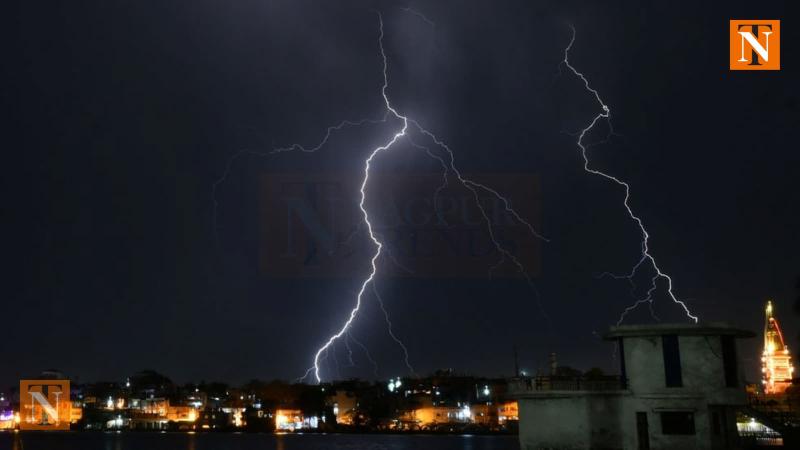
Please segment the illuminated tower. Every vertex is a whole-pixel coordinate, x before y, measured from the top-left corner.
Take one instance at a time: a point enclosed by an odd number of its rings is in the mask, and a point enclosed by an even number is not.
[[[768,301],[765,312],[764,345],[762,356],[762,368],[764,392],[768,394],[779,394],[784,392],[792,383],[793,373],[794,369],[792,363],[788,347],[785,343],[777,320],[773,316],[773,307],[771,301]]]

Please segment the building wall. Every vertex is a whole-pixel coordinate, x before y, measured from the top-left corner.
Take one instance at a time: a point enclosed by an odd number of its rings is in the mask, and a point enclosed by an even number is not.
[[[622,398],[618,392],[599,393],[579,392],[552,392],[547,394],[519,400],[519,411],[522,418],[519,429],[519,437],[522,450],[534,450],[542,448],[573,449],[587,449],[592,448],[617,449],[623,446],[621,419],[623,410]]]
[[[637,412],[643,412],[647,415],[649,446],[652,450],[685,448],[698,449],[731,449],[737,440],[734,408],[725,405],[711,407],[717,413],[714,418],[707,402],[702,396],[642,397],[620,392],[599,393],[571,392],[562,394],[540,395],[519,400],[520,415],[524,419],[520,422],[519,435],[522,450],[531,450],[543,448],[576,449],[600,448],[607,449],[638,449]],[[694,416],[694,435],[663,434],[661,412],[691,412]],[[712,419],[718,420],[717,433],[712,432]]]
[[[649,447],[653,450],[685,448],[690,449],[708,448],[709,441],[710,443],[707,406],[702,398],[643,398],[630,396],[625,398],[624,417],[622,424],[624,431],[624,448],[631,449],[638,449],[637,417],[636,412],[646,412],[649,432]],[[665,412],[692,412],[694,415],[695,435],[667,435],[663,433],[660,414]]]
[[[734,375],[735,386],[727,386],[722,338],[711,329],[693,328],[686,326],[661,326],[655,330],[642,328],[643,335],[625,335],[623,345],[627,389],[613,391],[549,390],[555,385],[523,390],[518,394],[520,417],[519,429],[521,450],[531,450],[545,448],[570,449],[589,448],[618,449],[639,449],[638,413],[644,413],[647,420],[647,438],[651,450],[684,449],[732,449],[738,446],[735,418],[737,408],[746,404],[746,396],[740,373]],[[667,387],[663,335],[677,335],[678,353],[671,361],[680,360],[680,384]],[[665,429],[662,418],[681,418],[672,422],[673,431]],[[737,333],[736,337],[745,337],[746,333]],[[728,364],[738,371],[738,360],[735,365]]]
[[[735,428],[735,416],[732,412],[733,406],[746,404],[744,386],[732,388],[726,386],[722,353],[722,342],[719,336],[678,336],[683,387],[666,387],[662,340],[661,336],[627,337],[624,343],[626,367],[631,395],[625,401],[625,416],[623,423],[626,429],[626,448],[637,448],[636,412],[647,412],[650,435],[650,448],[654,450],[677,448],[712,448],[720,446],[720,442],[727,442],[729,446],[736,437],[724,434]],[[685,411],[694,413],[695,435],[664,435],[661,426],[661,413],[667,411]],[[708,405],[719,405],[716,418],[711,416]],[[712,432],[712,419],[722,422]]]

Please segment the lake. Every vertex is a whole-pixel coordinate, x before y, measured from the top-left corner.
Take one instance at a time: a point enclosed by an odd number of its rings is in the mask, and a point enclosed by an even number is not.
[[[344,434],[295,434],[289,435],[222,433],[203,433],[199,434],[177,433],[142,433],[138,432],[118,433],[87,432],[75,433],[17,433],[0,433],[0,449],[21,450],[519,450],[517,436],[389,435],[372,434],[366,435]]]

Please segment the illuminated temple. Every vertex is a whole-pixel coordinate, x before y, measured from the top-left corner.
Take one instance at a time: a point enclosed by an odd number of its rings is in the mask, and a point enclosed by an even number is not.
[[[765,312],[764,345],[762,356],[762,371],[763,379],[762,381],[765,394],[779,394],[784,392],[792,383],[793,373],[794,369],[791,361],[791,357],[788,347],[785,342],[778,322],[773,315],[773,307],[771,301],[768,301]]]

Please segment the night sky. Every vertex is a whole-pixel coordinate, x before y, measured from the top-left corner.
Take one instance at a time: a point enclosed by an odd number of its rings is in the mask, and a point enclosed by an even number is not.
[[[565,366],[613,368],[612,347],[599,337],[635,299],[627,282],[597,276],[606,271],[625,273],[637,261],[640,234],[622,207],[623,190],[584,171],[574,136],[600,109],[579,81],[558,68],[574,24],[578,34],[570,59],[610,105],[615,134],[602,144],[608,130],[600,127],[590,140],[592,165],[631,182],[631,204],[650,230],[652,253],[674,281],[674,290],[703,321],[722,321],[760,332],[765,299],[773,298],[792,349],[800,332],[792,309],[800,267],[800,157],[798,153],[798,23],[783,2],[504,2],[455,1],[426,3],[169,0],[154,2],[106,0],[91,2],[23,2],[6,10],[12,45],[3,65],[5,109],[2,242],[3,297],[0,386],[12,386],[19,377],[56,367],[76,381],[118,380],[149,367],[180,381],[296,378],[310,366],[314,351],[344,322],[368,267],[370,247],[363,228],[349,242],[364,249],[335,272],[286,268],[266,236],[287,218],[264,188],[270,179],[333,176],[345,181],[344,216],[355,210],[364,157],[396,131],[397,122],[346,128],[315,154],[289,153],[260,157],[248,153],[298,143],[311,148],[324,137],[326,128],[345,120],[383,117],[377,11],[384,15],[390,96],[395,107],[447,141],[464,173],[532,177],[535,186],[507,191],[551,242],[536,244],[534,280],[546,318],[532,289],[507,267],[493,279],[479,269],[455,276],[442,269],[461,262],[448,256],[433,260],[437,269],[399,276],[383,258],[377,282],[397,336],[405,342],[418,374],[445,367],[481,375],[512,375],[515,343],[523,370],[542,369],[551,350]],[[782,70],[778,72],[731,72],[728,68],[728,19],[782,19]],[[437,175],[437,163],[405,143],[376,160],[374,196],[369,199],[377,217],[392,191],[428,185],[411,181],[407,174]],[[377,361],[381,378],[407,374],[400,348],[393,341],[371,294],[351,331]],[[350,339],[354,368],[342,343],[323,365],[324,378],[375,375],[361,347]],[[655,310],[662,321],[688,321],[659,287]],[[742,358],[751,381],[758,373],[758,338],[744,344]],[[628,323],[653,322],[645,307],[628,317]],[[381,173],[393,176],[393,188],[379,188]],[[645,292],[647,276],[638,280],[637,299]]]

